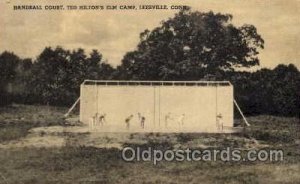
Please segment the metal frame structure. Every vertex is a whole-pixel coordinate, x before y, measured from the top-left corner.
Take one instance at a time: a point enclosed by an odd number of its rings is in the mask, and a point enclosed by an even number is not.
[[[160,86],[232,86],[232,84],[228,81],[132,81],[112,80],[85,80],[81,85],[125,85],[137,85]]]

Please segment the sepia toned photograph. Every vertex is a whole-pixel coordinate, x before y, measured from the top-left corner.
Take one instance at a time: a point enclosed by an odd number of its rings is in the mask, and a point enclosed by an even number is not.
[[[300,0],[294,0],[162,0],[2,0],[0,6],[0,184],[83,184],[127,183],[132,184],[151,183],[174,184],[188,183],[195,184],[270,184],[300,184],[300,113]]]

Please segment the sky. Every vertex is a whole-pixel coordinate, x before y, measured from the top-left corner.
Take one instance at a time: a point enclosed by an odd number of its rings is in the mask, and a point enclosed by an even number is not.
[[[259,55],[261,67],[273,68],[280,63],[287,64],[294,63],[300,70],[300,0],[191,0],[84,0],[0,0],[0,52],[6,51],[11,51],[23,58],[36,58],[46,46],[52,47],[61,46],[67,49],[83,48],[89,53],[92,49],[96,49],[103,54],[104,59],[109,63],[115,66],[119,65],[126,52],[134,50],[139,42],[139,34],[146,29],[152,29],[158,26],[160,22],[173,16],[178,10],[76,10],[66,10],[66,5],[100,5],[104,6],[109,5],[150,5],[154,4],[163,5],[187,5],[192,7],[192,10],[206,12],[211,10],[216,12],[233,14],[233,24],[240,27],[244,24],[251,24],[255,26],[258,32],[265,41],[265,49],[261,50]],[[13,5],[64,5],[65,10],[13,10]]]

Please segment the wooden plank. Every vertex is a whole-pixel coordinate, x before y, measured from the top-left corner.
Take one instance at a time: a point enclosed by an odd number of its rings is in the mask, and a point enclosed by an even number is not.
[[[251,126],[250,125],[246,119],[244,115],[236,101],[234,99],[234,103],[240,113],[243,118],[244,121],[247,126]]]
[[[63,116],[68,117],[71,112],[75,107],[80,100],[80,97],[79,97],[68,111],[68,112]]]

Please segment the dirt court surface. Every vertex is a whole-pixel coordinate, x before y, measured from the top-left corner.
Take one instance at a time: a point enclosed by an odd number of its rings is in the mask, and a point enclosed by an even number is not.
[[[193,148],[201,148],[214,147],[210,144],[222,141],[215,138],[205,137],[201,137],[201,139],[193,138],[193,141],[189,141],[188,144],[181,144],[177,142],[177,136],[184,134],[174,133],[134,133],[120,132],[116,133],[96,131],[98,130],[96,129],[91,130],[88,126],[51,126],[47,127],[39,127],[28,130],[28,134],[24,137],[18,140],[14,140],[4,143],[0,143],[0,148],[6,149],[13,148],[41,148],[62,147],[68,145],[84,146],[88,146],[98,148],[113,148],[122,149],[124,144],[146,144],[149,140],[154,141],[167,141],[173,143],[178,148],[186,147]],[[263,147],[266,145],[258,143],[255,139],[241,138],[239,136],[229,135],[227,136],[233,140],[246,142],[244,146],[248,148],[253,147]],[[220,134],[219,136],[221,140],[224,135]]]
[[[228,183],[232,184],[241,183],[300,183],[300,140],[299,131],[300,126],[299,119],[269,116],[247,117],[252,126],[247,128],[241,133],[225,134],[189,133],[107,133],[92,131],[86,126],[67,121],[63,116],[67,109],[54,107],[14,105],[10,107],[0,108],[0,183],[112,183]],[[203,162],[191,162],[187,161],[179,162],[173,162],[163,161],[156,165],[151,162],[124,162],[121,157],[121,149],[127,146],[149,147],[162,150],[170,149],[174,150],[187,148],[194,149],[223,149],[228,147],[245,151],[255,149],[284,149],[284,160],[280,162],[225,162],[219,161]]]

